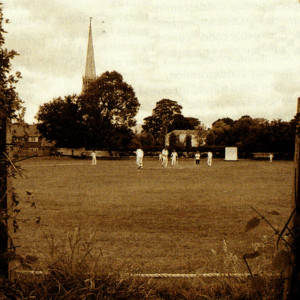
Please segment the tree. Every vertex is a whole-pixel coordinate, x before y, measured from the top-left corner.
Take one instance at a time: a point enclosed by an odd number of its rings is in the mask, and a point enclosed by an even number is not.
[[[123,144],[131,136],[131,132],[130,128],[135,125],[136,122],[134,118],[138,111],[140,105],[132,87],[123,81],[122,75],[115,71],[111,72],[107,71],[99,77],[93,82],[79,99],[80,108],[83,116],[84,124],[87,130],[86,134],[87,146],[92,147],[100,147],[111,148],[111,144],[115,148],[117,140],[114,136],[116,134],[121,138]],[[124,148],[125,144],[120,145]]]
[[[202,145],[206,143],[207,143],[206,140],[208,132],[205,126],[200,122],[199,123],[194,129],[197,133],[197,138],[196,136],[198,144],[198,145]]]
[[[50,140],[55,140],[57,146],[75,148],[82,147],[120,150],[125,148],[131,141],[133,134],[130,128],[135,124],[135,116],[140,105],[131,86],[124,82],[122,75],[114,71],[112,72],[106,72],[96,79],[81,96],[65,96],[64,99],[58,98],[41,106],[36,117],[39,123],[38,128],[44,137]]]
[[[235,144],[236,145],[240,147],[242,151],[249,152],[255,151],[255,140],[260,127],[259,123],[254,119],[247,115],[246,115],[235,121],[232,126],[231,135],[232,135],[232,139]]]
[[[216,143],[215,144],[216,137],[215,132],[214,134],[213,130],[209,129],[206,137],[206,144],[209,145],[215,145]]]
[[[77,148],[85,145],[85,130],[82,113],[80,109],[77,95],[71,96],[65,96],[64,99],[60,98],[53,99],[51,102],[41,105],[37,114],[36,118],[38,121],[37,127],[40,132],[45,138],[49,140],[56,141],[56,146],[60,147],[64,147]]]
[[[106,119],[113,125],[122,127],[124,126],[130,128],[136,124],[135,117],[139,109],[140,105],[133,89],[130,85],[123,81],[122,75],[115,71],[109,72],[108,71],[104,73],[94,81],[80,98],[81,108],[83,112],[87,117],[95,115],[91,110],[95,110],[101,118]]]
[[[105,131],[105,138],[103,139],[104,143],[100,146],[110,150],[126,150],[131,147],[131,143],[134,137],[132,130],[124,126],[122,127],[111,127]]]
[[[228,118],[222,118],[224,119],[219,119],[215,121],[212,125],[212,127],[209,131],[208,133],[207,144],[210,145],[214,144],[215,145],[225,145],[229,146],[233,144],[232,137],[232,131],[231,133],[232,126],[234,122],[232,119]]]
[[[294,135],[296,123],[294,119],[289,122],[285,122],[279,119],[270,121],[263,118],[251,118],[250,116],[246,115],[235,121],[229,118],[219,119],[212,124],[212,127],[209,131],[206,138],[206,143],[209,145],[234,146],[238,146],[240,151],[246,154],[254,152],[277,152],[276,157],[288,158],[292,158],[294,151],[294,143],[295,139]]]
[[[144,119],[144,125],[142,126],[143,130],[142,133],[151,135],[152,139],[157,143],[162,141],[158,141],[159,135],[161,132],[161,126],[160,122],[157,122],[156,118],[152,117],[154,116],[149,116],[145,118]]]
[[[271,151],[277,152],[288,153],[293,153],[295,142],[295,128],[293,125],[292,121],[288,122],[283,121],[279,119],[275,120],[272,120],[269,125],[269,132],[270,138],[269,138],[271,149]]]
[[[185,117],[181,114],[177,114],[174,116],[174,120],[173,122],[170,126],[168,130],[170,131],[177,130],[192,130],[199,125],[200,125],[200,121],[196,118],[189,117]]]
[[[156,103],[156,107],[152,110],[152,115],[144,119],[145,123],[143,126],[144,131],[151,133],[157,141],[158,140],[162,144],[164,144],[164,140],[165,136],[170,130],[174,121],[176,116],[181,114],[182,106],[175,101],[167,99],[162,99]]]
[[[179,143],[179,141],[178,137],[175,133],[171,133],[169,137],[169,145],[170,147],[177,148]]]
[[[156,145],[154,137],[148,132],[143,131],[140,135],[139,135],[137,139],[138,143],[137,145],[145,150],[152,150],[154,149]]]
[[[21,79],[21,75],[18,71],[15,75],[11,75],[11,61],[17,54],[17,52],[13,50],[7,50],[4,46],[5,41],[4,36],[3,22],[4,22],[2,11],[2,5],[0,2],[0,275],[8,278],[8,224],[9,220],[8,201],[8,196],[10,193],[8,186],[9,177],[10,171],[7,157],[9,156],[9,149],[7,133],[9,127],[12,119],[17,117],[17,112],[22,108],[22,103],[16,91],[15,85],[20,77]],[[9,20],[5,20],[6,24]]]

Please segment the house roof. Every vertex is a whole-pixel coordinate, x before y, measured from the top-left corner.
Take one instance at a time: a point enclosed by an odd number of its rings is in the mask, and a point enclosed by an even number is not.
[[[23,137],[24,135],[31,136],[40,136],[40,134],[37,128],[37,125],[35,124],[30,125],[25,123],[24,124],[16,123],[14,124],[12,124],[11,127],[12,134],[18,137]]]

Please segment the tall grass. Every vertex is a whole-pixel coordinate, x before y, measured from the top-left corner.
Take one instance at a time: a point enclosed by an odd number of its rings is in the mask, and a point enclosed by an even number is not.
[[[64,241],[57,241],[53,235],[45,235],[48,244],[49,252],[44,254],[49,258],[42,265],[38,266],[38,262],[33,260],[31,267],[43,271],[40,275],[34,275],[30,273],[15,272],[14,278],[10,281],[0,281],[0,299],[258,299],[259,294],[265,299],[280,299],[283,287],[283,282],[281,278],[257,276],[253,278],[229,278],[224,277],[208,278],[199,277],[191,278],[169,278],[157,279],[134,276],[133,272],[138,272],[134,265],[128,266],[125,262],[117,269],[106,262],[101,250],[97,249],[96,238],[96,233],[90,234],[83,233],[81,229],[77,227],[74,231],[67,233]],[[224,266],[230,270],[239,271],[238,259],[229,250],[225,240],[223,243]]]
[[[253,279],[249,278],[245,279],[222,278],[214,279],[203,279],[199,278],[187,279],[170,278],[166,279],[149,279],[133,277],[123,277],[119,274],[103,273],[98,273],[91,276],[83,275],[81,272],[77,273],[72,273],[56,269],[51,271],[49,274],[38,277],[30,276],[19,276],[13,281],[8,282],[4,281],[0,282],[0,298],[3,299],[259,299],[258,291],[263,299],[268,299],[272,300],[281,299],[283,287],[282,279],[257,277]]]

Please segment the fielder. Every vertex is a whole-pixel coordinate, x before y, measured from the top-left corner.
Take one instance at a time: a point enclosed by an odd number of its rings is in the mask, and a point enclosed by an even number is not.
[[[162,166],[167,167],[168,163],[168,155],[169,153],[167,149],[165,147],[162,151]]]
[[[162,162],[162,153],[160,153],[159,156],[159,162]]]
[[[136,161],[138,168],[139,169],[143,169],[143,162],[144,152],[143,150],[139,148],[139,149],[136,150]]]
[[[212,159],[213,155],[212,152],[208,152],[207,157],[207,162],[208,166],[211,166],[212,164]]]
[[[92,160],[92,165],[96,165],[97,164],[96,155],[95,151],[93,150],[91,154]]]
[[[171,166],[176,167],[174,166],[178,165],[178,155],[176,151],[174,149],[173,152],[171,154]]]
[[[198,150],[195,155],[195,164],[198,165],[200,164],[200,156],[201,156]]]

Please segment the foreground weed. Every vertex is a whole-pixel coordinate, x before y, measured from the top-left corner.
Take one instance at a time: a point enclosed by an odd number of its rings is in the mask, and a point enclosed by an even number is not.
[[[229,272],[231,272],[232,269],[236,274],[237,270],[239,261],[238,257],[228,250],[228,248],[227,244],[225,240],[223,240],[223,259],[224,265],[228,271]]]
[[[133,277],[123,277],[118,274],[99,273],[95,276],[86,277],[81,274],[72,273],[68,273],[61,274],[53,272],[54,273],[39,277],[16,278],[15,282],[0,282],[0,293],[1,299],[59,299],[63,300],[68,299],[161,299],[198,299],[202,300],[229,299],[233,300],[244,299],[258,299],[257,292],[253,287],[252,282],[248,279],[241,280],[232,278],[206,279],[197,278],[193,279],[186,279],[172,278],[158,280]],[[262,288],[262,298],[268,300],[273,300],[280,299],[282,292],[282,283],[277,279],[272,279],[264,278],[259,283]]]
[[[278,276],[285,281],[285,288],[287,287],[286,283],[288,276],[288,269],[291,264],[293,249],[293,242],[294,236],[292,231],[289,227],[289,223],[291,219],[294,212],[293,211],[288,220],[280,232],[264,215],[259,212],[254,208],[250,206],[253,211],[255,211],[258,216],[251,218],[246,225],[245,229],[245,233],[256,228],[260,224],[262,220],[267,223],[269,227],[271,227],[275,234],[269,238],[264,234],[262,241],[259,243],[252,244],[254,252],[244,254],[243,259],[246,265],[250,275],[252,279],[252,283],[258,294],[261,300],[262,298],[262,294],[261,290],[262,288],[261,279],[253,276],[252,270],[248,262],[250,260],[258,259],[258,257],[263,257],[263,267],[266,267],[267,263],[271,267],[269,271],[274,273]],[[272,211],[268,214],[275,215],[279,215],[278,211]],[[271,253],[269,258],[270,259],[266,260],[266,252]],[[269,242],[270,239],[273,240],[273,244]],[[282,293],[286,296],[286,290]],[[276,240],[275,242],[274,237]]]
[[[86,233],[82,232],[81,228],[77,227],[73,232],[68,232],[65,240],[61,241],[56,241],[53,234],[46,234],[44,235],[48,245],[49,251],[48,255],[45,259],[49,262],[49,256],[50,258],[50,263],[48,263],[47,269],[52,272],[55,271],[70,273],[94,273],[99,267],[99,260],[102,255],[102,251],[101,248],[95,246],[95,242],[97,233],[96,231],[92,233]]]

